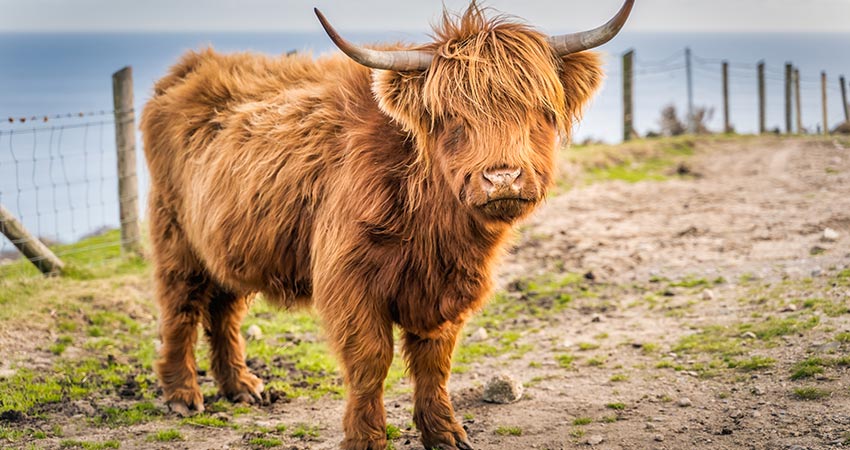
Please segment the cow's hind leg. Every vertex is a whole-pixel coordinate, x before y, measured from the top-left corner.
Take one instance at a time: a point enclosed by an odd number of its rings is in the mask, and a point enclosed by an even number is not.
[[[206,278],[200,274],[188,276],[158,270],[157,278],[158,292],[158,300],[160,307],[160,332],[162,343],[159,359],[156,363],[156,368],[163,390],[166,402],[173,411],[180,415],[188,415],[192,410],[200,412],[204,410],[203,397],[197,381],[194,347],[197,337],[197,329],[207,306],[207,299],[204,293],[206,289]]]
[[[219,385],[220,393],[232,401],[237,402],[249,403],[260,402],[263,389],[263,382],[248,370],[245,360],[245,344],[240,332],[240,327],[249,307],[249,297],[239,297],[220,288],[216,288],[210,298],[209,310],[204,322],[204,327],[211,347],[211,368],[214,376]]]
[[[409,332],[404,333],[404,353],[414,385],[414,422],[422,434],[422,441],[426,449],[472,450],[467,435],[462,426],[456,421],[447,388],[447,384],[451,370],[451,358],[461,326],[452,324],[446,327],[438,336],[431,338],[423,338]]]

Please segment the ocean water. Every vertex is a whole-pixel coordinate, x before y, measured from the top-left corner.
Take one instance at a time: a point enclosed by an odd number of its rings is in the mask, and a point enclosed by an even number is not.
[[[0,36],[0,202],[19,216],[38,235],[66,241],[73,240],[102,226],[117,226],[117,203],[113,129],[109,112],[112,108],[111,73],[129,64],[134,70],[135,109],[139,111],[151,94],[152,85],[185,50],[211,46],[221,51],[252,51],[279,55],[294,49],[318,54],[334,50],[328,38],[320,33],[295,33],[51,34],[14,33]],[[683,113],[687,103],[684,48],[689,46],[693,52],[694,104],[716,110],[709,125],[716,130],[722,127],[720,60],[731,61],[731,118],[737,131],[749,134],[757,129],[757,101],[756,62],[763,60],[767,63],[769,128],[784,126],[784,91],[782,79],[786,60],[794,63],[801,71],[803,123],[810,130],[816,130],[821,120],[820,71],[828,72],[830,126],[843,120],[837,75],[850,75],[850,58],[846,57],[850,34],[724,34],[624,33],[600,50],[606,55],[606,83],[587,108],[584,119],[575,127],[574,140],[591,139],[617,143],[622,137],[621,85],[622,81],[620,55],[629,48],[636,49],[635,96],[635,124],[640,134],[658,128],[659,111],[670,103]],[[357,42],[421,41],[427,38],[422,32],[374,34],[353,34],[348,37]],[[37,117],[80,112],[95,114],[83,117],[10,123],[6,118]],[[141,206],[147,191],[147,177],[139,148]]]

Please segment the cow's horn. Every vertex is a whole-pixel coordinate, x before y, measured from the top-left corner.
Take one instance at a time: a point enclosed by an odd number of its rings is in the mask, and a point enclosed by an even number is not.
[[[376,69],[399,71],[423,71],[428,69],[434,56],[427,52],[410,50],[406,51],[381,51],[360,47],[350,43],[341,37],[318,9],[313,9],[326,32],[337,47],[355,61],[365,66]]]
[[[597,28],[587,31],[576,33],[549,37],[548,42],[556,54],[562,56],[587,50],[603,45],[612,39],[618,34],[625,24],[630,14],[634,4],[634,0],[626,0],[624,4],[615,17],[605,24]]]

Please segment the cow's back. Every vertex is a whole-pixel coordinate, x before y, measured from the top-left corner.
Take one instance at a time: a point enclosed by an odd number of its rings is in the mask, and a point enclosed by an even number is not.
[[[187,54],[155,87],[155,91],[142,116],[145,151],[151,175],[152,207],[168,210],[189,247],[207,271],[222,284],[238,292],[263,291],[288,303],[311,293],[310,261],[313,215],[317,210],[328,173],[340,156],[330,151],[340,120],[333,116],[333,92],[341,83],[332,77],[352,77],[350,65],[336,58],[315,62],[308,56],[272,58],[248,54],[220,55],[210,50]]]

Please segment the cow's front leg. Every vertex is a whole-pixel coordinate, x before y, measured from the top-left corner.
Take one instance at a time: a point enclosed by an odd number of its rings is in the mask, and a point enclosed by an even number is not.
[[[385,450],[387,446],[386,427],[386,414],[383,402],[383,387],[393,356],[392,322],[389,317],[377,312],[373,307],[367,307],[362,310],[352,311],[337,310],[333,311],[322,311],[331,341],[341,359],[348,395],[343,424],[345,438],[341,445],[344,450]],[[367,306],[358,302],[352,302],[348,305],[358,305]]]
[[[414,422],[422,435],[422,441],[426,449],[467,450],[472,449],[464,429],[455,419],[454,412],[447,389],[447,385],[451,370],[451,360],[457,337],[462,325],[449,324],[437,336],[424,338],[408,332],[404,333],[404,353],[414,385]]]

